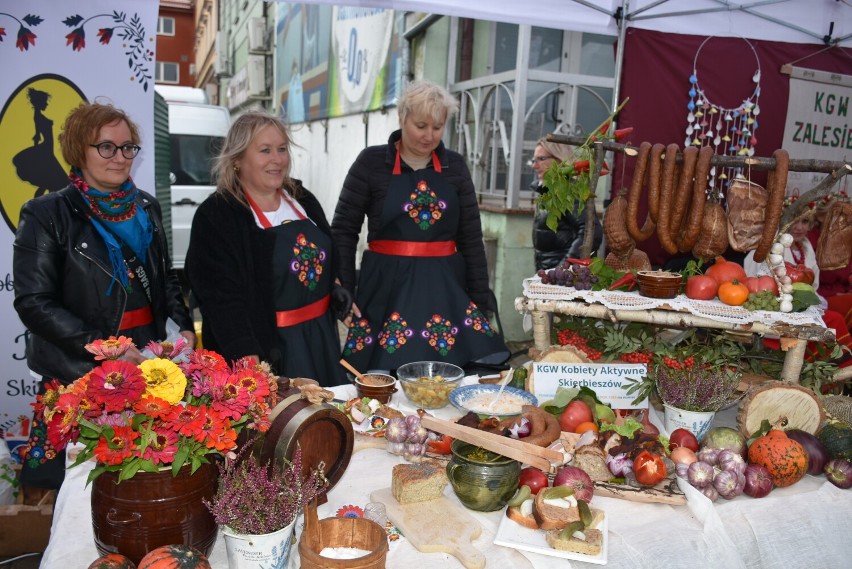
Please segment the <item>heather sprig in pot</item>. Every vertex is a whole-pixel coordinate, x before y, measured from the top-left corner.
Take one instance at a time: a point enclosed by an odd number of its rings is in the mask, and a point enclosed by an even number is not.
[[[302,448],[298,445],[291,460],[282,465],[276,461],[260,462],[251,452],[252,440],[244,445],[236,456],[227,457],[219,466],[219,483],[217,492],[213,499],[204,503],[214,516],[218,524],[226,526],[233,532],[246,535],[261,535],[275,532],[291,524],[310,502],[318,496],[328,484],[321,469],[314,469],[308,474],[303,474]]]
[[[649,375],[653,378],[659,396],[665,404],[682,410],[696,412],[716,412],[728,402],[736,390],[740,380],[740,372],[729,366],[693,365],[689,366],[673,367],[665,363],[659,363],[652,368]]]

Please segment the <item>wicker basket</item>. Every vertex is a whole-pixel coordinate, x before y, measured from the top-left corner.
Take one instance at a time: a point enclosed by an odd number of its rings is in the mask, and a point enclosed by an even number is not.
[[[385,569],[388,542],[385,530],[375,522],[364,518],[348,517],[332,517],[321,520],[317,520],[316,504],[315,502],[305,509],[305,526],[298,546],[302,569]],[[335,559],[321,556],[320,552],[326,547],[353,548],[370,551],[372,553],[353,559]]]
[[[852,397],[840,395],[829,395],[824,398],[823,403],[825,409],[827,413],[836,418],[843,420],[848,424],[852,425]]]

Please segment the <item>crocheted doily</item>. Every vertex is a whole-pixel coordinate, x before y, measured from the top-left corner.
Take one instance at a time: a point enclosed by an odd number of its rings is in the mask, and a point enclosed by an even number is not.
[[[774,311],[750,311],[738,306],[727,305],[717,300],[706,301],[690,299],[682,294],[672,299],[658,299],[642,296],[636,292],[578,290],[572,287],[542,284],[538,276],[523,280],[523,294],[528,299],[573,301],[582,300],[588,303],[599,303],[612,310],[640,310],[663,309],[690,313],[697,316],[734,324],[745,324],[759,322],[770,326],[781,323],[793,325],[812,325],[825,326],[821,316],[823,311],[817,306],[810,306],[805,311],[786,313]]]

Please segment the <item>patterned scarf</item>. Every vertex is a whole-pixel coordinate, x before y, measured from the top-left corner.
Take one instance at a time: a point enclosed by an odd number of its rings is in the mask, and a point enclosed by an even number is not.
[[[70,177],[72,183],[80,192],[89,207],[90,212],[89,219],[106,244],[113,270],[114,279],[106,292],[109,297],[114,283],[117,279],[125,289],[129,291],[129,282],[128,269],[122,251],[122,243],[126,244],[135,253],[142,263],[146,262],[147,250],[153,236],[153,226],[146,212],[142,209],[137,207],[135,199],[139,192],[131,178],[127,179],[116,192],[104,192],[89,186],[82,176],[82,172],[77,168],[71,170]]]

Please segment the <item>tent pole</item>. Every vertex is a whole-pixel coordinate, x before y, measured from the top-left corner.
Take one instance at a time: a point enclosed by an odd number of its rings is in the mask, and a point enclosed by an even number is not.
[[[610,109],[617,109],[619,104],[620,92],[622,80],[622,74],[627,24],[626,16],[629,9],[629,0],[622,0],[622,5],[620,9],[621,18],[617,20],[619,30],[615,63],[615,72],[612,103]],[[618,117],[615,117],[613,122],[618,123]]]

